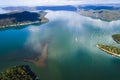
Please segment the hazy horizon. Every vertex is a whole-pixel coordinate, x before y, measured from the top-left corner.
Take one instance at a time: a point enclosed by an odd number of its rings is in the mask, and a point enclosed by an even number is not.
[[[88,4],[119,4],[120,2],[119,0],[105,0],[107,1],[101,0],[96,0],[98,1],[94,0],[60,0],[62,1],[56,0],[43,0],[45,1],[39,0],[28,0],[30,1],[26,0],[27,1],[23,0],[11,0],[13,1],[8,0],[4,0],[4,2],[1,0],[0,0],[0,4],[1,2],[0,6],[4,6],[2,7],[7,6],[50,6],[65,5],[73,5]]]

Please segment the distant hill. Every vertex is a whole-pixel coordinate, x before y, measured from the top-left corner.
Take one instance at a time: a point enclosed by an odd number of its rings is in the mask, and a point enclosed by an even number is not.
[[[2,8],[5,10],[18,11],[23,11],[27,10],[28,11],[41,10],[39,11],[46,10],[61,11],[61,10],[66,11],[72,11],[76,12],[76,11],[81,15],[94,18],[99,19],[106,21],[108,21],[119,20],[120,18],[120,13],[119,15],[120,11],[120,5],[118,4],[100,4],[92,5],[85,4],[81,5],[74,6],[70,5],[58,6],[43,6],[29,7],[25,6],[13,7],[6,7]]]
[[[106,21],[110,21],[119,20],[120,18],[120,6],[118,5],[114,5],[110,4],[112,5],[85,5],[87,6],[83,5],[78,7],[77,12],[81,15],[94,18],[95,19],[100,19]]]
[[[108,10],[120,10],[120,6],[111,4],[107,5],[102,5],[98,4],[100,5],[79,5],[78,7],[79,9],[90,10],[99,10],[103,9]]]
[[[68,5],[64,5],[66,6],[37,6],[36,9],[39,10],[51,10],[56,11],[60,10],[71,11],[76,11],[77,10],[74,6]]]
[[[95,19],[100,19],[106,21],[110,21],[119,20],[120,18],[120,10],[80,10],[77,12],[81,15],[94,18],[94,19],[97,18]]]
[[[37,9],[34,7],[22,6],[13,7],[11,6],[9,7],[3,7],[2,9],[6,10],[15,11],[35,11]]]
[[[13,7],[9,6],[11,7],[5,7],[1,9],[14,11],[16,10],[17,11],[28,11],[41,10],[51,10],[56,11],[61,10],[72,11],[76,11],[76,8],[74,6],[68,5],[64,5],[66,6],[43,6],[29,7],[25,6]]]
[[[61,11],[59,10],[72,11],[77,11],[77,7],[79,9],[89,10],[93,9],[91,10],[98,10],[102,9],[111,10],[116,10],[120,9],[120,5],[118,4],[100,4],[92,5],[86,4],[83,4],[79,5],[75,5],[77,6],[70,5],[56,6],[37,6],[33,7],[23,6],[16,6],[18,7],[14,6],[4,7],[1,9],[7,10],[11,10],[12,11],[16,10],[21,11],[28,11],[41,10],[48,10],[59,11],[57,10]]]

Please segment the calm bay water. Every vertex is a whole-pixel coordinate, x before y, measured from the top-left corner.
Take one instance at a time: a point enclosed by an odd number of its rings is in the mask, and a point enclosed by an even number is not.
[[[112,40],[111,35],[116,33],[120,33],[120,21],[107,22],[99,20],[81,16],[78,13],[66,11],[48,11],[48,13],[46,16],[50,21],[47,23],[40,25],[30,25],[26,27],[19,29],[13,29],[1,30],[0,33],[0,69],[3,70],[7,67],[14,65],[21,64],[29,64],[32,69],[40,78],[40,80],[120,80],[120,70],[119,72],[120,64],[120,59],[112,56],[96,48],[96,44],[101,43],[112,45],[117,43]],[[35,57],[41,52],[43,43],[47,43],[49,45],[48,49],[48,53],[45,67],[38,67],[35,65],[31,63],[26,62],[22,62],[23,59],[29,58],[33,58]]]

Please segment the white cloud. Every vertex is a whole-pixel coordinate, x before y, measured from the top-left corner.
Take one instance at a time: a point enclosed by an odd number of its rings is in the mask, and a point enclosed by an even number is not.
[[[29,6],[42,5],[69,5],[82,4],[92,4],[105,3],[120,3],[120,1],[118,0],[3,0],[5,1],[1,0],[0,1],[0,5],[3,6],[15,6],[24,5],[25,7],[25,5]]]

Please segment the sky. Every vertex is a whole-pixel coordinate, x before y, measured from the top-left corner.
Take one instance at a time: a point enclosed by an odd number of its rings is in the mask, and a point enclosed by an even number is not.
[[[40,6],[47,5],[70,5],[85,4],[93,4],[108,3],[120,3],[120,0],[0,0],[0,6],[33,6],[40,5],[38,6],[42,5]]]

